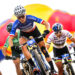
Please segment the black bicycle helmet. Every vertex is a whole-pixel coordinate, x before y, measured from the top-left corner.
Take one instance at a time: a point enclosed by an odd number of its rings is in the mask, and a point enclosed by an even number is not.
[[[10,32],[12,28],[13,23],[9,23],[7,26],[7,28],[6,28],[8,32]]]

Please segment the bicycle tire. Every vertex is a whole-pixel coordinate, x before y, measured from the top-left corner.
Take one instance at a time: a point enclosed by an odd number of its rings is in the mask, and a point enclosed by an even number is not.
[[[68,72],[64,70],[63,75],[69,75],[69,73]]]
[[[26,75],[24,71],[24,69],[22,69],[22,71],[23,75]]]
[[[73,68],[70,62],[68,65],[68,71],[69,75],[75,75]]]
[[[27,61],[26,63],[22,63],[24,69],[25,70],[21,71],[25,73],[25,75],[33,75],[31,66],[30,65]]]
[[[38,63],[40,67],[41,71],[41,75],[46,75],[45,70],[45,68],[43,64],[44,64],[42,60],[41,59],[40,55],[38,54],[37,50],[33,50],[33,52]]]

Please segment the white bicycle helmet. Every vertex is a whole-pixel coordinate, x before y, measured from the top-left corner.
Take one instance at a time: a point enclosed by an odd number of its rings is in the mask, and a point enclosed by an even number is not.
[[[15,7],[14,11],[14,15],[17,17],[25,14],[25,10],[26,11],[24,7],[20,5],[19,5]]]

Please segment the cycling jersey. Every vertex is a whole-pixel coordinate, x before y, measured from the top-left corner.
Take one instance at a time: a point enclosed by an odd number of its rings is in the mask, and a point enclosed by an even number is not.
[[[17,31],[18,35],[18,36],[13,38],[13,45],[16,46],[20,46],[19,41],[20,34],[20,30]],[[8,39],[9,41],[9,35],[8,37],[5,44],[4,43],[4,47],[7,47],[8,49],[9,43]]]
[[[15,21],[12,27],[12,29],[10,33],[10,35],[15,35],[15,33],[16,29],[20,29],[20,31],[25,32],[30,32],[34,27],[35,29],[35,25],[34,22],[41,23],[43,23],[43,20],[34,16],[30,15],[26,15],[26,19],[25,23],[22,23],[18,20]]]
[[[52,41],[54,47],[57,48],[63,48],[65,45],[66,39],[67,37],[70,38],[72,37],[72,35],[69,31],[65,30],[63,30],[62,29],[60,38],[55,35],[55,32],[52,33],[48,38],[47,42],[49,45]]]

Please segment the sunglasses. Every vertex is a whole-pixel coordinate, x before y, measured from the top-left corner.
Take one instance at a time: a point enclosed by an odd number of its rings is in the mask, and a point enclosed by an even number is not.
[[[54,33],[56,34],[61,33],[61,31],[57,32]]]
[[[24,15],[17,17],[19,19],[24,18],[26,16]]]

